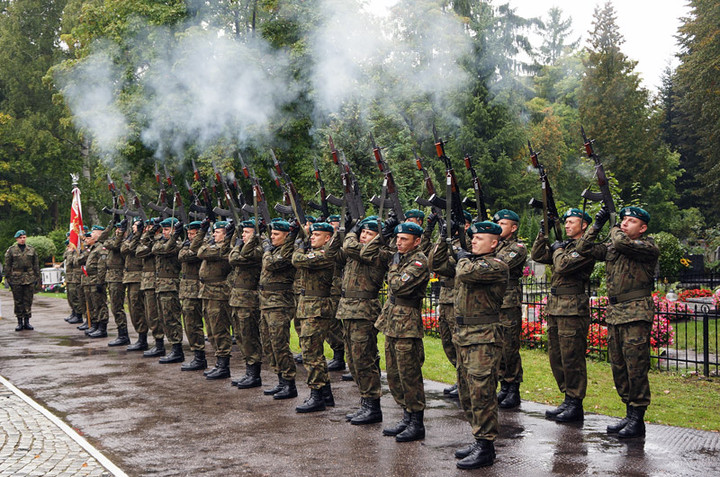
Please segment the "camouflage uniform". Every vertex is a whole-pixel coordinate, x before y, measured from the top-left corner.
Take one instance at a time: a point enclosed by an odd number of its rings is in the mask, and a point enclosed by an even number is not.
[[[126,287],[123,281],[123,274],[125,266],[125,260],[121,252],[121,246],[125,235],[121,233],[110,238],[105,245],[108,252],[106,264],[107,268],[105,280],[107,284],[110,300],[110,309],[113,315],[115,323],[118,329],[127,329],[127,321],[124,308],[125,302],[125,291]]]
[[[337,253],[336,257],[331,292],[332,314],[331,312],[330,324],[326,338],[328,344],[333,351],[334,356],[338,358],[343,357],[344,359],[345,347],[343,325],[339,318],[337,318],[337,311],[341,295],[344,269],[345,263],[343,253]],[[337,238],[338,242],[341,239]]]
[[[159,315],[158,302],[155,289],[156,287],[156,274],[155,257],[152,253],[152,248],[155,234],[153,225],[147,225],[140,237],[140,242],[135,249],[136,257],[143,259],[143,266],[140,287],[144,300],[145,314],[146,322],[153,337],[156,341],[160,340],[164,340],[164,330]]]
[[[109,319],[107,303],[107,293],[105,288],[106,264],[107,251],[104,246],[104,243],[114,229],[108,226],[102,233],[94,244],[86,249],[85,253],[80,263],[84,263],[87,274],[87,290],[89,291],[88,298],[90,306],[90,312],[94,323],[99,324],[107,324]]]
[[[199,271],[202,261],[197,257],[197,253],[190,248],[191,242],[188,238],[182,244],[178,253],[178,259],[181,264],[181,277],[179,287],[179,297],[181,301],[183,318],[185,329],[185,333],[192,351],[204,351],[205,347],[205,335],[203,327],[202,301],[200,298],[200,290]]]
[[[610,230],[610,242],[599,244],[593,243],[600,231],[590,226],[584,236],[578,241],[577,250],[598,260],[606,261],[606,271],[609,305],[606,321],[608,325],[608,350],[616,389],[623,402],[633,408],[646,408],[650,403],[651,398],[648,377],[650,362],[650,335],[655,309],[651,293],[653,288],[654,274],[659,255],[659,249],[651,237],[642,236],[636,240],[631,240],[618,226]]]
[[[523,373],[520,352],[520,342],[522,327],[522,312],[521,308],[522,294],[522,285],[520,281],[528,253],[527,249],[523,243],[517,240],[516,235],[506,239],[500,240],[495,252],[496,256],[505,262],[509,268],[509,277],[508,286],[500,312],[500,329],[502,338],[502,352],[499,362],[499,369],[498,376],[501,381],[518,384],[523,381]]]
[[[260,317],[258,287],[262,263],[263,252],[256,234],[246,243],[238,242],[232,249],[229,255],[229,264],[233,267],[233,271],[227,279],[231,287],[230,304],[232,311],[234,327],[247,365],[261,364],[262,360],[262,346],[260,338]]]
[[[155,241],[152,247],[152,253],[155,257],[156,275],[156,284],[155,291],[158,303],[163,329],[169,343],[173,345],[182,343],[183,336],[181,318],[181,307],[179,297],[180,270],[181,266],[177,256],[181,244],[171,235],[167,239],[162,236]]]
[[[456,262],[455,257],[447,253],[448,248],[444,238],[430,249],[429,263],[430,269],[438,275],[438,280],[440,284],[439,309],[438,321],[440,337],[444,352],[454,368],[457,368],[457,351],[453,339],[453,333],[455,326],[454,306]],[[452,243],[454,248],[459,248],[460,244],[459,238],[455,237]]]
[[[547,314],[548,355],[552,371],[560,391],[570,398],[582,400],[585,396],[587,387],[586,353],[587,347],[587,337],[590,319],[589,314],[589,301],[587,293],[589,278],[594,266],[595,259],[580,255],[577,241],[571,241],[564,247],[551,252],[549,242],[541,230],[533,246],[531,257],[536,262],[552,265],[551,293],[548,297],[546,308]]]
[[[461,405],[472,428],[472,433],[476,440],[494,441],[498,434],[498,406],[496,394],[498,363],[502,348],[499,316],[508,281],[508,267],[506,263],[492,254],[460,259],[457,264],[455,283],[455,302],[456,326],[453,338],[458,350],[458,388]]]
[[[9,247],[5,254],[5,274],[8,285],[12,288],[14,304],[14,312],[20,325],[23,320],[28,323],[31,316],[31,311],[35,288],[39,284],[41,279],[38,256],[34,248],[26,244],[23,248],[16,243]]]
[[[84,297],[80,285],[80,269],[76,262],[77,252],[76,248],[68,248],[64,253],[63,258],[64,258],[66,290],[68,302],[72,310],[76,315],[81,316],[86,314],[84,302]]]
[[[131,321],[136,332],[144,334],[148,333],[148,325],[145,314],[145,308],[144,293],[141,289],[141,284],[143,269],[143,259],[136,256],[135,251],[140,242],[141,234],[130,234],[122,241],[120,250],[125,259],[123,279],[123,283],[126,287],[129,313]]]

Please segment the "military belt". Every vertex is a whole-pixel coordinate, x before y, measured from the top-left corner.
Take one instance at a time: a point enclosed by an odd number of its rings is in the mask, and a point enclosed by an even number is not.
[[[404,306],[416,308],[420,307],[422,303],[422,298],[406,299],[393,296],[390,296],[389,300],[392,304],[400,306]]]
[[[313,297],[330,297],[331,295],[330,290],[322,290],[318,289],[312,290],[301,289],[300,293],[302,296]]]
[[[438,282],[442,288],[454,288],[454,284],[452,284],[449,282],[441,280],[438,281]]]
[[[576,295],[581,294],[585,292],[585,288],[581,285],[575,285],[577,286],[572,286],[552,287],[550,290],[552,295],[559,296]]]
[[[374,299],[378,297],[378,292],[369,291],[349,290],[344,290],[341,292],[341,296],[346,298],[361,299]]]
[[[456,323],[459,325],[472,325],[491,324],[499,322],[499,314],[488,313],[485,313],[472,316],[456,316]]]
[[[191,275],[184,273],[180,275],[183,280],[199,280],[199,275]]]
[[[199,278],[199,281],[202,283],[217,283],[222,282],[227,280],[224,278],[211,278],[209,279]]]
[[[125,270],[127,272],[141,272],[144,270],[141,268],[132,268],[125,267],[124,271]]]
[[[273,284],[259,285],[258,288],[261,291],[287,291],[292,290],[293,286],[292,283],[279,283],[277,284]]]
[[[647,289],[641,290],[636,290],[628,292],[615,296],[610,296],[609,299],[610,304],[616,304],[634,300],[642,298],[651,296],[651,290]]]
[[[160,278],[175,279],[179,278],[179,275],[177,274],[158,274],[157,273],[156,278]]]

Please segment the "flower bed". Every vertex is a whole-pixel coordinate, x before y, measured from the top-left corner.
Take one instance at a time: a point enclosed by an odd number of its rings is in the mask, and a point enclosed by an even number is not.
[[[678,293],[678,301],[685,301],[689,298],[709,297],[713,296],[712,291],[707,289],[686,289],[688,290],[683,290]]]

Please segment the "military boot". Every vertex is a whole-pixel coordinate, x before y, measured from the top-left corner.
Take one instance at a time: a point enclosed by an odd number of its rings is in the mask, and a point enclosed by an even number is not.
[[[509,383],[505,382],[506,381],[501,381],[500,384],[500,390],[497,394],[497,402],[500,403],[505,399],[509,391]]]
[[[329,363],[328,361],[327,367],[328,371],[341,371],[345,370],[346,364],[344,358],[344,350],[340,350],[338,351],[334,351],[333,358]]]
[[[475,441],[467,446],[460,448],[455,451],[455,458],[459,459],[463,459],[471,454],[477,445],[477,441]]]
[[[617,433],[621,430],[627,425],[630,420],[630,414],[631,410],[629,404],[626,404],[626,416],[615,424],[608,425],[606,429],[607,433],[611,434],[613,433]]]
[[[78,314],[75,313],[72,319],[67,322],[70,324],[74,324],[83,323],[83,320],[82,315]]]
[[[28,330],[34,330],[34,328],[31,324],[30,326],[30,316],[27,316],[24,318],[23,329]]]
[[[216,357],[216,362],[213,368],[206,370],[203,372],[203,376],[206,377],[211,373],[216,372],[220,365],[220,362],[219,357]]]
[[[17,321],[18,323],[14,330],[17,332],[22,331],[24,328],[24,321],[22,317],[17,317]]]
[[[65,321],[69,323],[71,323],[71,320],[75,319],[76,315],[74,310],[71,310],[70,316],[69,314],[64,320]]]
[[[260,374],[261,368],[261,363],[255,363],[246,366],[246,374],[237,384],[238,389],[248,389],[262,386],[262,382]]]
[[[156,357],[165,356],[166,352],[164,345],[164,338],[160,338],[155,340],[155,344],[152,348],[148,350],[143,353],[143,357],[148,358],[152,358]]]
[[[360,413],[350,420],[351,424],[356,425],[361,425],[382,422],[382,413],[380,405],[380,398],[363,398],[364,404]]]
[[[443,389],[443,394],[445,395],[449,395],[452,393],[457,391],[457,387],[458,387],[457,383]]]
[[[207,380],[213,380],[226,379],[231,377],[229,365],[230,356],[217,357],[217,367],[210,373],[206,377]]]
[[[632,438],[644,436],[646,431],[644,421],[644,416],[646,409],[645,407],[631,407],[629,409],[629,415],[628,422],[618,433],[618,438]]]
[[[96,332],[98,328],[98,323],[96,322],[92,322],[88,328],[84,330],[85,335],[88,336],[92,333]]]
[[[180,363],[184,361],[184,353],[182,347],[182,343],[177,343],[172,345],[170,354],[160,359],[159,363],[163,364],[176,363]]]
[[[459,390],[457,386],[455,386],[454,389],[450,390],[447,396],[452,399],[459,399]]]
[[[93,338],[106,338],[107,336],[107,322],[100,322],[95,332],[89,334],[88,337]]]
[[[271,396],[269,395],[274,395],[280,391],[283,387],[283,380],[280,374],[279,373],[277,374],[278,378],[278,384],[271,388],[263,390],[263,394],[266,395]]]
[[[180,367],[181,371],[190,371],[205,370],[207,367],[207,363],[205,354],[205,350],[195,350],[193,359],[190,363],[184,364]]]
[[[508,386],[508,391],[503,401],[499,402],[499,407],[505,409],[509,409],[514,408],[519,406],[521,402],[519,390],[519,383],[510,383]]]
[[[350,373],[345,373],[341,375],[341,380],[343,381],[347,381],[351,382],[354,381],[353,375]]]
[[[493,464],[495,457],[494,443],[492,441],[484,440],[478,440],[474,445],[472,450],[468,455],[457,462],[456,466],[461,469],[472,469],[489,466]]]
[[[295,380],[288,380],[281,377],[282,388],[278,392],[273,395],[273,399],[280,400],[292,398],[297,397],[298,395],[296,387]],[[320,398],[322,399],[322,395],[319,389],[320,394]],[[324,406],[324,399],[323,404]]]
[[[84,319],[81,325],[76,327],[79,330],[84,331],[88,329],[88,326],[87,319]]]
[[[139,333],[137,341],[133,344],[127,347],[126,351],[144,351],[148,349],[147,337],[147,333]]]
[[[303,358],[302,353],[298,353],[293,356],[293,358],[297,365],[298,364],[303,364]]]
[[[405,430],[410,422],[410,418],[411,414],[407,410],[403,410],[403,418],[393,426],[383,429],[382,433],[386,436],[395,436],[399,434]]]
[[[334,396],[333,396],[330,383],[326,383],[321,389],[322,395],[324,400],[327,407],[334,407],[335,405]]]
[[[345,417],[348,422],[365,411],[366,407],[367,407],[366,398],[361,398],[360,408],[352,412],[346,414]]]
[[[410,413],[410,420],[406,428],[400,433],[395,436],[395,440],[398,442],[409,442],[423,439],[425,438],[424,415],[424,411],[419,411]]]
[[[297,413],[306,413],[322,411],[326,410],[326,406],[322,391],[321,389],[311,389],[311,393],[309,398],[305,400],[303,404],[299,405],[295,409]]]
[[[545,417],[548,419],[553,419],[558,415],[562,413],[567,407],[571,398],[570,398],[566,395],[564,401],[556,408],[552,410],[549,410],[545,412]]]
[[[114,340],[108,343],[109,347],[121,346],[130,344],[130,339],[129,339],[127,327],[118,328],[118,337]]]
[[[559,414],[555,416],[554,420],[558,422],[573,422],[582,421],[584,418],[584,412],[581,399],[570,398],[566,409]]]

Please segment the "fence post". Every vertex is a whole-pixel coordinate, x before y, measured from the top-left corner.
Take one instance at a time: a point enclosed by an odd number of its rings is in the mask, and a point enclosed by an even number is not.
[[[709,372],[709,308],[706,304],[702,306],[703,318],[703,373],[706,378],[708,378],[710,373]]]

